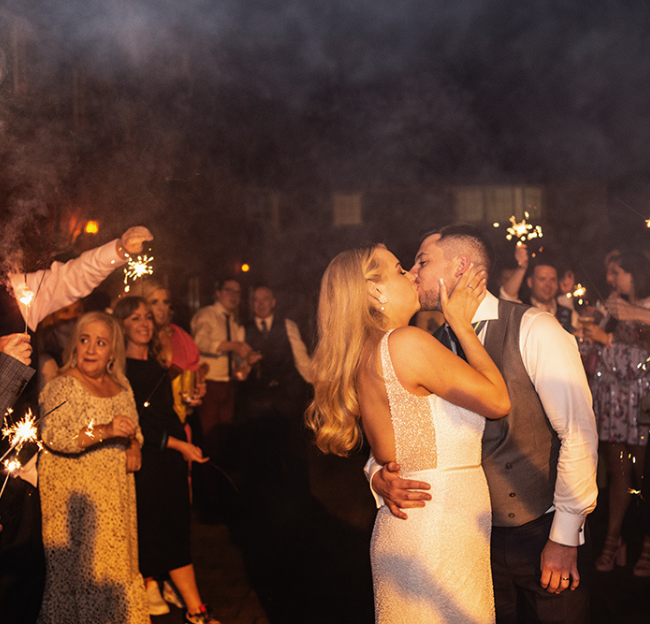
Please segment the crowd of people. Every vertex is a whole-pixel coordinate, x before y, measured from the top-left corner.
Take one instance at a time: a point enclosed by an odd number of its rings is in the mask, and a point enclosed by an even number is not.
[[[259,287],[253,299],[256,316],[246,328],[238,315],[241,287],[235,279],[227,279],[216,287],[217,304],[198,312],[196,322],[217,306],[216,328],[195,332],[196,340],[173,322],[169,289],[152,279],[143,284],[142,297],[121,295],[107,309],[84,311],[84,297],[153,238],[145,227],[128,229],[121,238],[65,264],[55,262],[47,271],[11,277],[13,315],[14,329],[25,323],[36,335],[39,348],[33,353],[29,333],[13,332],[0,340],[0,365],[7,374],[4,410],[13,406],[27,378],[35,381],[21,393],[20,400],[40,415],[39,431],[43,452],[21,450],[21,468],[13,473],[0,507],[0,614],[15,623],[111,622],[140,623],[169,611],[169,602],[183,609],[186,624],[218,624],[197,587],[190,546],[191,493],[193,477],[199,485],[194,501],[206,510],[219,493],[198,469],[223,452],[225,429],[215,436],[213,426],[246,422],[246,435],[237,434],[247,449],[261,439],[257,429],[274,432],[282,461],[294,455],[286,429],[298,430],[308,388],[300,373],[308,376],[309,356],[296,324],[275,314],[275,299],[269,287]],[[246,381],[247,390],[236,395],[236,384]],[[5,416],[16,421],[23,405]],[[26,292],[33,298],[29,305],[21,303]],[[193,436],[202,442],[202,448],[192,443]],[[231,317],[221,320],[222,307]],[[293,474],[294,465],[283,467]]]
[[[186,624],[218,624],[197,586],[190,544],[191,506],[206,523],[227,519],[235,490],[253,498],[270,482],[309,492],[307,423],[320,450],[346,456],[367,441],[372,452],[365,469],[378,510],[370,547],[377,622],[589,622],[590,571],[607,572],[626,561],[624,519],[634,491],[649,502],[650,362],[650,257],[638,250],[616,249],[604,259],[610,296],[594,305],[575,305],[573,273],[547,254],[530,259],[525,244],[515,248],[516,267],[502,273],[497,297],[486,289],[495,262],[488,241],[474,228],[456,224],[425,235],[409,272],[383,244],[347,251],[334,258],[323,277],[318,312],[318,341],[312,357],[295,322],[277,313],[274,290],[261,284],[250,291],[250,319],[241,316],[242,284],[232,275],[216,282],[214,303],[198,310],[186,330],[174,323],[171,293],[162,281],[147,279],[138,296],[125,295],[100,310],[83,309],[83,299],[153,237],[145,227],[130,228],[121,238],[40,272],[9,276],[11,290],[0,339],[0,408],[16,407],[5,419],[17,418],[28,405],[39,415],[42,452],[27,444],[0,500],[0,613],[16,623],[111,622],[145,623],[174,604],[183,609]],[[602,549],[592,561],[586,517],[596,506],[598,450],[608,478],[608,528]],[[650,506],[645,506],[646,531],[633,575],[650,578]],[[436,310],[445,318],[434,335],[413,325],[417,312]],[[26,290],[34,296],[29,306],[19,301]]]

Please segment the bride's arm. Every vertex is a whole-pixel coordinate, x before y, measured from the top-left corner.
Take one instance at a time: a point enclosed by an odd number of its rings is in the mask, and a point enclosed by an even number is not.
[[[429,334],[417,328],[409,326],[395,330],[389,338],[391,356],[396,373],[403,385],[411,392],[419,395],[423,390],[437,395],[455,404],[491,419],[499,418],[508,414],[510,410],[510,402],[504,380],[494,364],[485,351],[483,357],[473,357],[477,368],[474,368],[441,344]]]

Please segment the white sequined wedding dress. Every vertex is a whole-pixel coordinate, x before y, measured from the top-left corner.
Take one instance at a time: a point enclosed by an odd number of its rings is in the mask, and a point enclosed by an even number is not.
[[[408,520],[395,518],[385,506],[380,509],[375,522],[371,545],[376,621],[382,624],[423,624],[436,623],[489,624],[495,622],[490,560],[491,513],[488,488],[481,464],[481,442],[485,421],[483,417],[448,402],[435,395],[420,397],[407,392],[396,377],[388,349],[388,332],[381,342],[381,358],[396,443],[396,459],[400,466],[400,476],[430,482],[432,499],[423,508],[407,509]]]

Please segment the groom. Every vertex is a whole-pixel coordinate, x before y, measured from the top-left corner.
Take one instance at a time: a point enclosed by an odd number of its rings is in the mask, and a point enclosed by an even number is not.
[[[523,305],[497,299],[488,292],[473,318],[484,346],[504,376],[513,406],[509,417],[487,422],[483,439],[483,464],[490,491],[493,522],[491,552],[497,623],[504,624],[531,622],[588,623],[589,597],[584,575],[589,563],[589,545],[585,543],[585,518],[596,506],[597,436],[590,393],[574,337],[564,331],[551,315]],[[489,272],[492,258],[489,244],[473,227],[453,224],[424,237],[411,272],[416,278],[422,310],[439,309],[440,278],[451,292],[470,263]],[[395,462],[380,468],[370,462],[368,468],[373,491],[382,497],[394,516],[407,518],[402,509],[422,506],[431,499],[426,482],[399,479]]]

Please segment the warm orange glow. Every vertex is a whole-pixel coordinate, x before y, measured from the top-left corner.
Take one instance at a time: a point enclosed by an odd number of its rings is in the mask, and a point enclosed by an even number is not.
[[[248,264],[244,263],[243,265],[242,263],[241,270],[242,272],[246,272],[250,271],[250,267]]]
[[[98,231],[98,222],[96,221],[88,221],[86,224],[85,228],[85,232],[88,234],[96,234]]]

